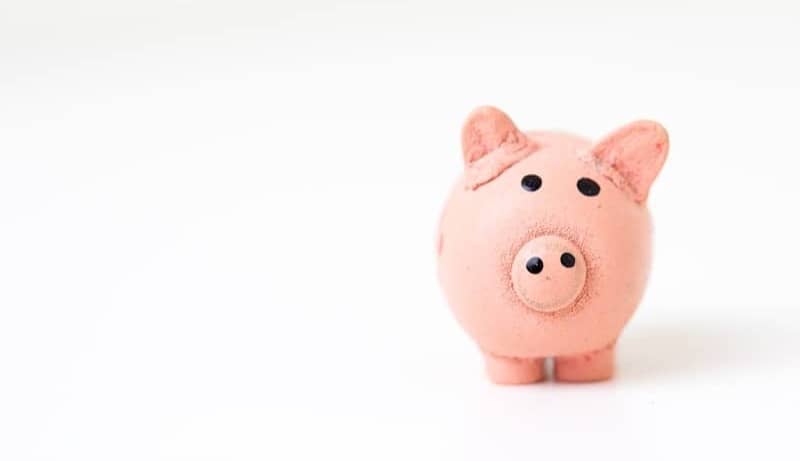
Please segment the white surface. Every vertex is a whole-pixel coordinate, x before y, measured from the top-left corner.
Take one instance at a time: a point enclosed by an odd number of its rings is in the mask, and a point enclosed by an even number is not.
[[[182,459],[692,459],[797,459],[797,413],[800,409],[800,305],[798,295],[800,62],[797,2],[673,2],[661,7],[632,2],[453,2],[448,4],[360,2],[37,2],[0,2],[0,459],[107,460]],[[460,169],[459,128],[472,107],[489,103],[505,109],[525,128],[563,128],[595,137],[638,117],[659,119],[671,132],[672,154],[650,197],[657,230],[655,266],[646,299],[620,342],[618,379],[605,384],[499,388],[487,383],[475,348],[452,320],[437,287],[433,254],[434,229],[445,193]]]

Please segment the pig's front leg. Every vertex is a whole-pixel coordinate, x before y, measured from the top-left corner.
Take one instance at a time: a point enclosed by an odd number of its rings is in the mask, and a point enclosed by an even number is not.
[[[490,379],[497,384],[508,385],[516,385],[534,383],[545,379],[544,366],[544,360],[540,358],[518,358],[498,356],[484,351],[486,370]]]
[[[602,349],[577,355],[555,357],[554,366],[554,378],[559,381],[576,382],[581,382],[600,381],[609,379],[613,376],[614,370],[614,354],[615,344],[613,343]]]

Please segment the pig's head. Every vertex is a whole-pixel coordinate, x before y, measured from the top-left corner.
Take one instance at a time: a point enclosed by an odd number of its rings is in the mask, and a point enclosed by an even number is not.
[[[586,328],[621,329],[632,313],[643,292],[649,264],[649,217],[645,204],[652,183],[663,165],[668,149],[667,133],[659,123],[640,120],[622,127],[594,144],[577,136],[550,132],[521,132],[506,114],[490,106],[474,110],[463,128],[462,141],[465,173],[443,213],[439,245],[440,276],[457,316],[469,331],[496,353],[513,352],[511,345],[524,335],[547,334],[546,321],[569,316],[586,323]],[[505,332],[506,338],[497,338],[498,332]]]

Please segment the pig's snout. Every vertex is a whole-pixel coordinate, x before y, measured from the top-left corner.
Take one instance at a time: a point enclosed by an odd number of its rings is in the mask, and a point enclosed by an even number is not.
[[[552,312],[571,306],[583,290],[586,278],[586,262],[579,248],[570,241],[556,235],[546,235],[530,240],[520,249],[515,258],[511,269],[511,273],[514,290],[521,300],[531,309],[542,312]]]

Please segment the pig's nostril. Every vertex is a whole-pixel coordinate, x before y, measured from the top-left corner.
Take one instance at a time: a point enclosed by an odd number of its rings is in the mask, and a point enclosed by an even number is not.
[[[543,262],[541,258],[537,257],[532,257],[527,261],[526,266],[527,271],[533,274],[539,274],[543,269]]]
[[[560,259],[561,263],[564,267],[570,268],[574,266],[575,264],[575,256],[568,252],[566,252],[561,255]]]

